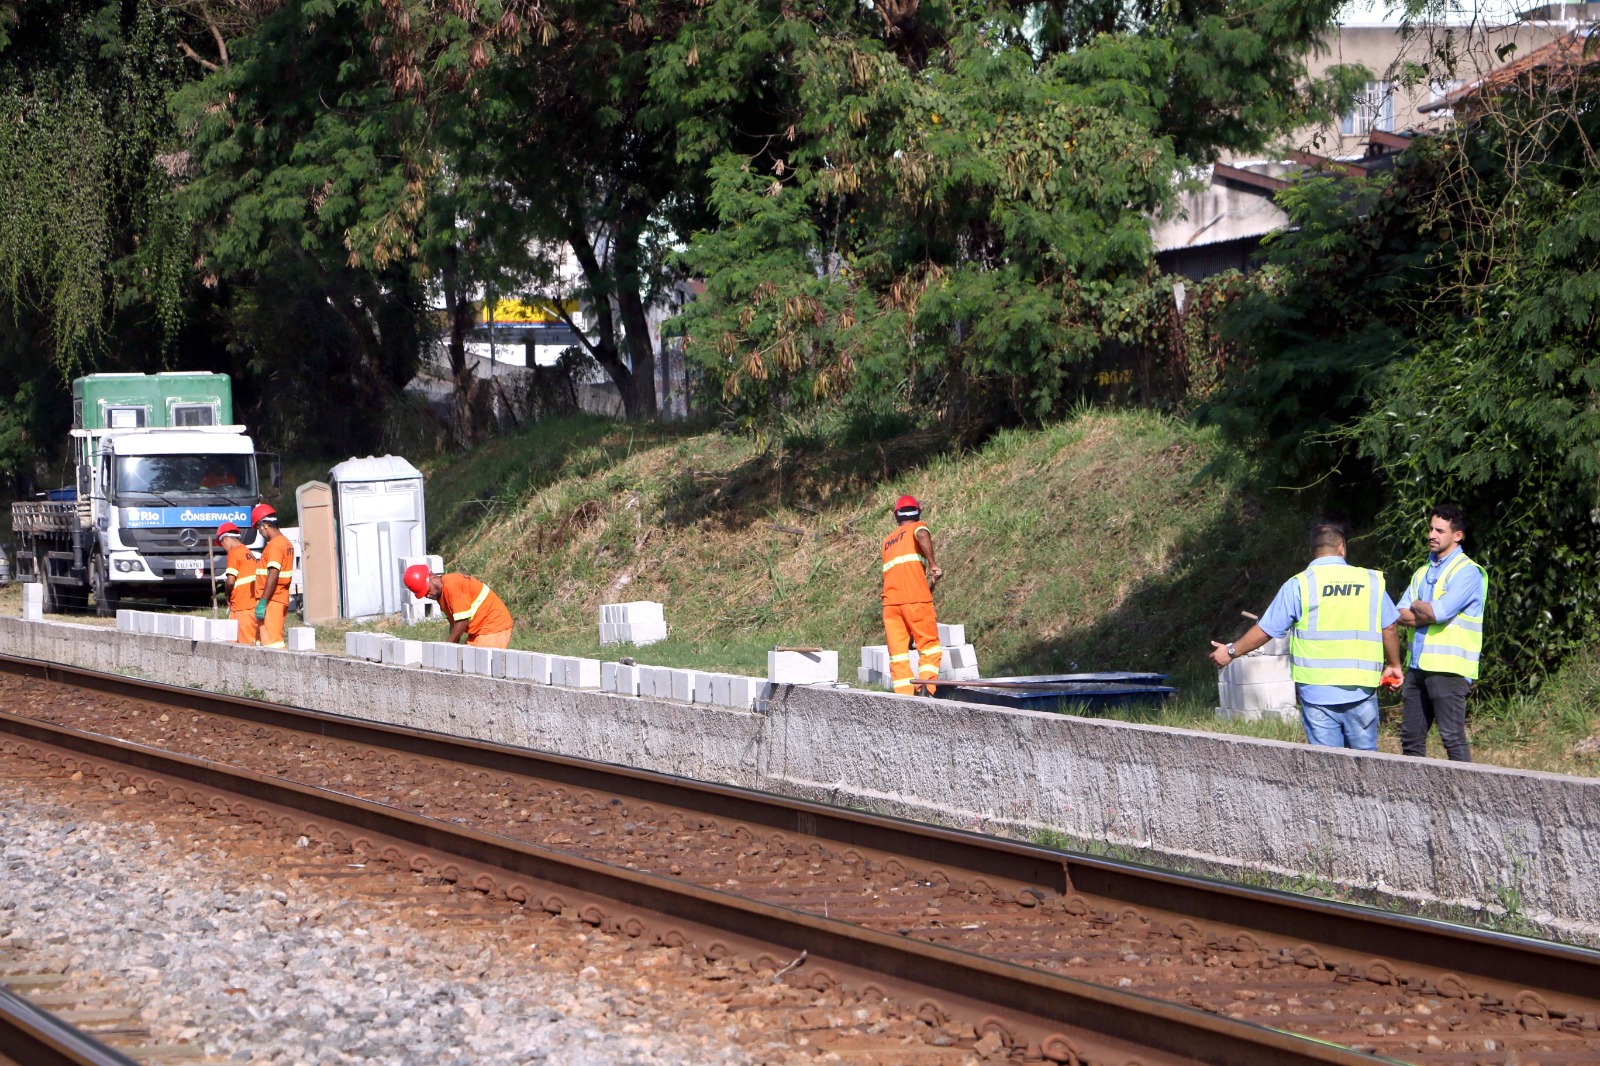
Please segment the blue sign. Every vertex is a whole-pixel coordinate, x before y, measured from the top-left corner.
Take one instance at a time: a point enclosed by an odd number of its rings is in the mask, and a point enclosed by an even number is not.
[[[196,527],[215,527],[225,522],[232,522],[243,528],[249,525],[250,508],[225,505],[217,506],[194,505],[184,506],[123,507],[123,528],[175,527],[185,526]]]

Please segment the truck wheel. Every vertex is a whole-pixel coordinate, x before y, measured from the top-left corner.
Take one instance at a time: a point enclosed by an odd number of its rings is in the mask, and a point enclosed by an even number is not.
[[[100,617],[114,617],[120,604],[120,594],[114,585],[107,580],[104,563],[96,559],[91,565],[91,575],[95,612]]]

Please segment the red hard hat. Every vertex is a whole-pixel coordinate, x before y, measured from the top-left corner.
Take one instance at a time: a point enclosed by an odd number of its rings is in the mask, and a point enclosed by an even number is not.
[[[416,564],[406,568],[403,574],[403,582],[406,588],[415,596],[422,597],[428,592],[431,575],[428,565]]]
[[[921,511],[920,505],[916,499],[910,495],[903,495],[895,501],[894,509],[896,513],[904,511]]]
[[[230,536],[241,537],[241,531],[235,523],[231,522],[223,522],[217,529],[215,535],[218,540],[225,536]]]
[[[257,524],[265,519],[272,518],[276,518],[277,511],[270,504],[264,503],[259,503],[252,509],[250,517],[252,524]]]

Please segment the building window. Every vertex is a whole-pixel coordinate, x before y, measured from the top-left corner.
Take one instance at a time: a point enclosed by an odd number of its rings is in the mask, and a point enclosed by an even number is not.
[[[1351,108],[1341,119],[1341,132],[1347,136],[1362,136],[1374,130],[1392,132],[1394,127],[1393,96],[1388,81],[1369,81],[1356,95]]]

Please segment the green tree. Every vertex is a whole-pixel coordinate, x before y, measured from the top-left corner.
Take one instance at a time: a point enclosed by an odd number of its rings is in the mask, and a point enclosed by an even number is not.
[[[177,350],[187,328],[190,286],[185,226],[172,194],[173,132],[165,99],[183,75],[167,15],[157,4],[48,0],[0,6],[0,319],[0,389],[8,399],[0,416],[0,468],[26,475],[44,450],[63,441],[70,411],[64,384],[74,371],[99,368],[156,369]]]
[[[684,262],[709,289],[690,317],[690,351],[721,386],[731,409],[757,420],[781,405],[820,401],[936,413],[957,427],[978,431],[997,420],[1046,417],[1071,399],[1078,370],[1100,347],[1109,310],[1143,280],[1151,261],[1147,219],[1169,205],[1183,167],[1224,150],[1258,147],[1276,134],[1332,110],[1349,80],[1347,70],[1304,86],[1302,62],[1338,5],[1301,3],[964,6],[908,3],[871,10],[842,5],[798,11],[753,0],[718,0],[679,36],[657,67],[655,93],[682,101],[684,149],[712,157],[714,225],[695,236]],[[764,113],[757,150],[738,150],[732,123],[717,106],[747,84],[764,87]]]

